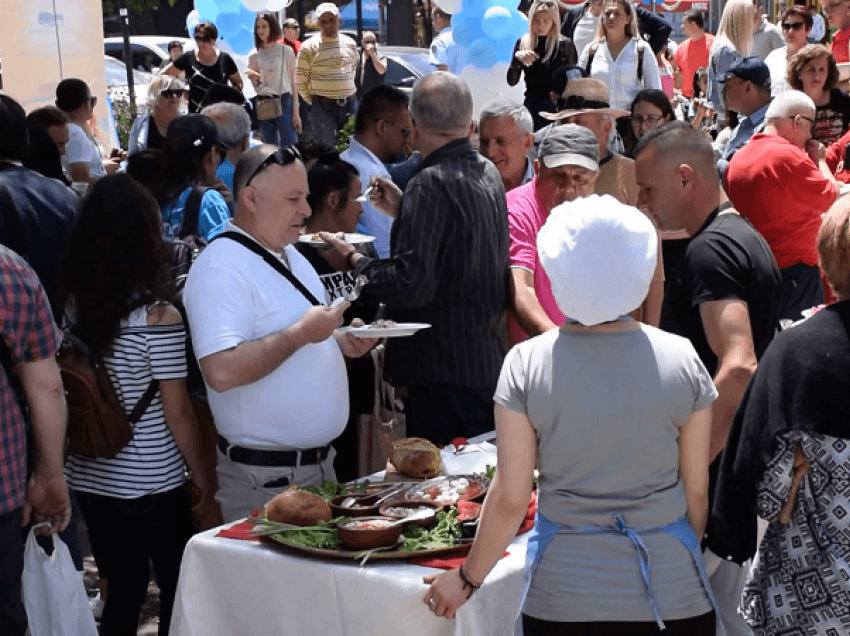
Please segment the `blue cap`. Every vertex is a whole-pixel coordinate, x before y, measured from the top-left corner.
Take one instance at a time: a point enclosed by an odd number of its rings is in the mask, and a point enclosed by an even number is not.
[[[738,59],[729,67],[728,71],[719,77],[718,82],[723,83],[734,77],[750,82],[759,87],[769,89],[771,85],[770,74],[769,70],[765,63],[758,57],[751,56]]]

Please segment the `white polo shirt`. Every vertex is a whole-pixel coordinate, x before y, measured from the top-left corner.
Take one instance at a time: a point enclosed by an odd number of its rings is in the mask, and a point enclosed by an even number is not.
[[[208,398],[218,432],[234,445],[265,449],[311,448],[328,444],[344,430],[349,414],[347,375],[342,354],[335,339],[331,337],[323,342],[305,345],[270,374],[253,383],[218,393],[208,386]],[[234,241],[222,238],[211,243],[198,258],[190,270],[184,292],[184,301],[189,319],[193,346],[198,359],[280,331],[296,323],[312,305],[301,293],[260,257]],[[292,273],[320,300],[324,299],[324,290],[318,275],[306,259],[291,245],[284,248]],[[226,230],[242,231],[229,221]]]

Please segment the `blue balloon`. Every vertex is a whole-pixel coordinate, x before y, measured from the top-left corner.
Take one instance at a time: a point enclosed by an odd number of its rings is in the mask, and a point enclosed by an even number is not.
[[[253,11],[250,10],[240,3],[239,10],[240,23],[242,27],[253,32],[257,14]]]
[[[195,0],[195,9],[203,20],[209,21],[214,23],[220,12],[215,1],[216,0]]]
[[[484,38],[479,38],[472,43],[467,52],[467,58],[470,63],[479,68],[486,69],[492,67],[498,60],[498,52],[494,41]]]
[[[213,0],[220,13],[238,13],[240,6],[242,7],[241,0]]]
[[[463,11],[452,16],[452,32],[455,43],[465,49],[469,49],[474,41],[485,37],[481,25],[481,16],[477,15],[473,15]]]
[[[463,7],[462,11],[469,14],[482,14],[493,5],[492,0],[463,0]]]
[[[499,39],[495,43],[498,54],[497,62],[509,63],[513,60],[514,48],[517,39],[512,36],[508,37]]]
[[[512,13],[512,22],[510,35],[516,40],[523,36],[523,35],[529,31],[529,22],[526,16],[518,11],[514,10]]]
[[[218,15],[215,23],[221,38],[229,41],[231,37],[235,35],[241,28],[240,17],[238,13],[234,12],[223,12]]]
[[[193,37],[195,28],[203,19],[197,10],[193,10],[187,15],[186,22],[186,27],[189,37]]]
[[[484,34],[489,38],[493,40],[498,40],[512,34],[513,26],[513,19],[511,13],[508,9],[501,7],[491,7],[485,12],[481,23]]]
[[[254,47],[254,40],[253,31],[242,27],[233,35],[227,40],[236,55],[247,55]]]
[[[517,10],[517,5],[518,3],[514,0],[490,0],[488,6],[493,7],[502,7],[507,9],[512,12]]]

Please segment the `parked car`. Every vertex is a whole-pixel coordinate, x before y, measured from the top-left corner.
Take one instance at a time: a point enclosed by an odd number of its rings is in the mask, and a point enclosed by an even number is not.
[[[166,64],[171,60],[168,50],[168,43],[176,39],[183,43],[184,51],[194,48],[194,41],[188,38],[182,37],[156,36],[130,36],[132,60],[132,67],[137,70],[155,74]],[[107,55],[126,63],[124,59],[124,42],[123,37],[109,37],[104,39],[104,50]]]
[[[129,102],[129,89],[127,79],[127,70],[124,63],[105,54],[104,58],[105,66],[105,81],[107,89],[113,104],[117,101]],[[141,112],[146,110],[149,85],[153,79],[154,75],[133,69],[134,94],[137,106]]]
[[[387,58],[387,70],[384,76],[384,84],[395,86],[406,92],[410,92],[416,80],[436,70],[435,66],[431,65],[428,60],[428,50],[423,48],[402,46],[378,46],[379,56]]]

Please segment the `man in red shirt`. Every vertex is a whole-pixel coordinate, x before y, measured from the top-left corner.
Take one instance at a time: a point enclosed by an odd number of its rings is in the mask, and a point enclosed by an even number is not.
[[[831,24],[838,29],[833,36],[831,44],[831,48],[837,63],[845,63],[850,62],[850,7],[847,0],[825,0],[821,5]]]
[[[684,14],[682,25],[682,30],[688,38],[677,47],[675,55],[675,61],[680,70],[682,77],[682,92],[687,98],[692,98],[692,85],[694,73],[700,68],[708,66],[709,51],[714,41],[714,36],[705,32],[704,27],[704,20],[702,12],[698,10],[691,10]]]
[[[298,38],[299,36],[299,24],[297,20],[293,18],[287,18],[283,23],[282,28],[283,38],[279,42],[279,43],[288,45],[293,49],[296,55],[298,55],[301,44]]]
[[[838,185],[826,162],[826,151],[823,145],[811,139],[811,130],[815,120],[815,105],[808,96],[798,91],[786,91],[773,100],[766,114],[764,132],[755,134],[731,159],[726,176],[726,189],[736,208],[763,235],[772,251],[782,274],[782,290],[779,319],[799,320],[802,316],[801,311],[823,302],[824,295],[819,273],[816,240],[822,216],[837,199]]]

